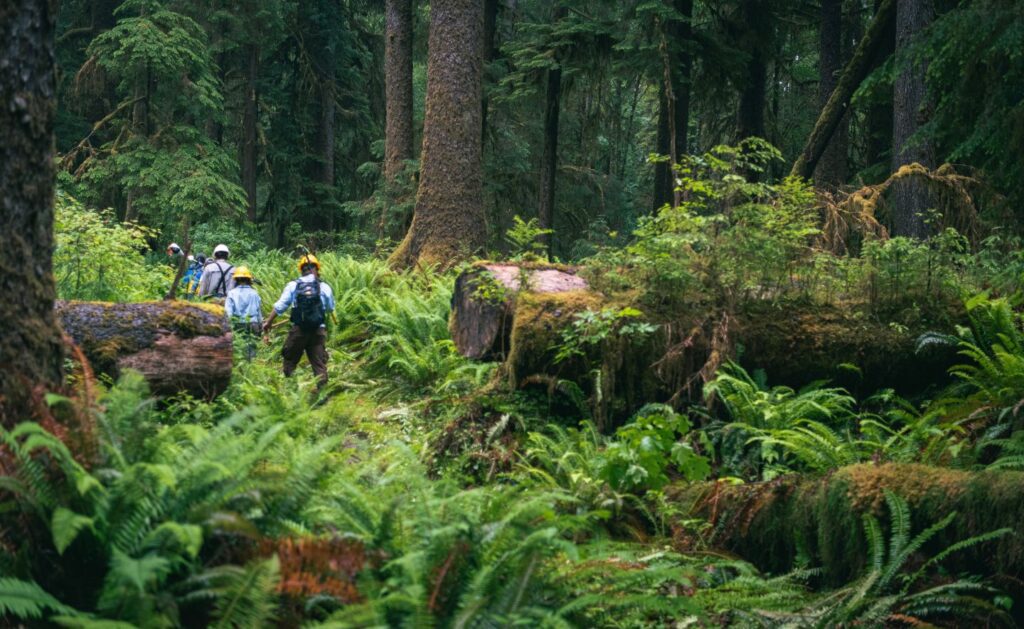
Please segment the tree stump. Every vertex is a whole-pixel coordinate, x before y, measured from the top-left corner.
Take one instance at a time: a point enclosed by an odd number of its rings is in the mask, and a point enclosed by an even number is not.
[[[524,279],[530,292],[542,294],[565,293],[588,290],[588,283],[570,268],[530,267],[511,264],[480,264],[463,273],[457,278],[452,301],[452,310],[449,326],[455,346],[463,356],[476,360],[505,356],[509,348],[511,329],[517,294],[521,291]]]
[[[63,328],[81,350],[96,371],[116,378],[123,369],[130,368],[141,372],[155,395],[162,396],[185,392],[202,399],[212,399],[224,391],[230,383],[233,361],[232,337],[221,306],[209,304],[196,304],[178,301],[134,303],[76,302],[57,302],[56,311]]]

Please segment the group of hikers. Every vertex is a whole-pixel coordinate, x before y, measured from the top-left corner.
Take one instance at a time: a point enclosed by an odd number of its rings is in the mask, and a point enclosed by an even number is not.
[[[254,355],[256,339],[261,335],[269,343],[269,332],[276,318],[290,309],[291,327],[281,350],[284,376],[291,376],[305,353],[317,380],[317,390],[321,390],[327,382],[326,322],[328,314],[334,312],[335,304],[332,288],[320,279],[321,264],[314,254],[307,253],[300,258],[297,264],[300,276],[287,284],[265,320],[262,311],[262,300],[254,286],[255,278],[247,266],[234,267],[229,261],[230,251],[226,245],[220,243],[214,248],[212,260],[201,256],[189,256],[188,268],[181,281],[187,297],[223,302],[225,313],[236,335],[243,340],[247,357],[250,361]],[[174,242],[167,249],[168,255],[174,257],[183,255],[180,247]]]

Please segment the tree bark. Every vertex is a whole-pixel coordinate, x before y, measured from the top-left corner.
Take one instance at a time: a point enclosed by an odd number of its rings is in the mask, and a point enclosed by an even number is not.
[[[819,72],[820,76],[818,94],[820,107],[824,109],[838,82],[838,74],[842,68],[843,42],[842,0],[822,0],[820,13],[819,32]],[[829,142],[815,170],[814,179],[817,184],[833,188],[846,180],[846,126],[842,121]],[[848,122],[848,114],[843,119]]]
[[[815,125],[791,171],[791,175],[798,176],[808,179],[813,175],[814,171],[835,131],[846,112],[853,93],[869,72],[876,52],[884,43],[886,29],[893,19],[895,11],[895,0],[882,0],[874,19],[871,25],[846,66],[838,82]]]
[[[56,76],[54,43],[57,3],[51,0],[9,0],[0,6],[0,135],[0,222],[0,292],[3,296],[1,313],[3,331],[0,335],[0,423],[6,427],[30,418],[30,399],[36,387],[53,388],[62,384],[63,351],[60,332],[53,313],[55,290],[51,257],[53,249],[54,131]]]
[[[484,82],[488,83],[487,66],[495,57],[495,43],[496,37],[499,0],[484,0],[485,4],[484,11],[484,29],[483,33],[484,41],[483,46]],[[485,89],[482,95],[481,141],[485,141],[488,126],[489,101]]]
[[[449,267],[483,247],[487,235],[483,207],[481,132],[481,105],[483,5],[477,0],[435,0],[431,5],[426,105],[421,175],[413,221],[406,237],[389,259],[395,267],[410,267],[420,264]]]
[[[898,62],[905,64],[894,85],[892,165],[894,171],[905,165],[916,163],[932,168],[935,164],[931,144],[928,140],[911,138],[927,120],[927,90],[925,82],[927,64],[910,58],[907,51],[913,41],[931,22],[934,12],[932,0],[896,0],[896,51]],[[916,178],[909,178],[898,183],[893,189],[893,209],[892,223],[894,235],[922,238],[928,234],[923,214],[930,206],[930,198],[924,182]]]
[[[544,137],[539,188],[538,218],[539,226],[543,229],[553,229],[558,144],[562,70],[559,60],[555,58],[555,66],[548,69],[545,102]],[[552,254],[553,238],[549,235],[544,235],[544,241],[549,259]],[[555,10],[552,20],[556,22],[564,18],[567,12],[562,6]]]
[[[659,112],[657,132],[657,150],[659,154],[669,156],[670,161],[656,164],[655,171],[654,210],[668,203],[675,203],[674,184],[672,165],[678,162],[680,156],[688,152],[688,129],[691,91],[690,80],[692,65],[692,56],[689,46],[692,36],[693,0],[674,0],[673,7],[681,18],[670,23],[666,30],[665,68],[662,92],[659,99]]]
[[[212,305],[196,305],[183,302],[168,301],[126,304],[91,302],[57,302],[56,311],[63,327],[97,372],[116,377],[126,368],[136,369],[145,376],[153,393],[157,395],[172,395],[185,390],[197,397],[211,399],[226,389],[230,382],[233,357],[232,338],[221,307]]]
[[[765,117],[768,47],[771,33],[772,20],[765,0],[746,0],[742,5],[743,17],[750,42],[744,78],[740,87],[740,95],[737,116],[737,141],[750,137],[765,137]]]
[[[246,194],[247,202],[247,217],[250,223],[257,223],[257,202],[258,138],[258,97],[257,84],[259,69],[259,45],[254,43],[247,46],[247,77],[242,126],[242,140],[240,149],[241,175],[242,184]]]
[[[413,158],[413,23],[412,0],[386,0],[386,15],[385,63],[386,117],[384,177],[387,184],[393,184],[405,161]]]

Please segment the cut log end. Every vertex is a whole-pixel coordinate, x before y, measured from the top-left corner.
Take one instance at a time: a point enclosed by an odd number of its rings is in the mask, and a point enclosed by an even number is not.
[[[126,368],[135,369],[144,375],[154,395],[164,396],[185,392],[202,399],[212,399],[224,391],[230,383],[233,361],[232,337],[221,306],[172,301],[125,304],[97,302],[57,302],[56,309],[63,328],[96,370],[115,378]]]
[[[475,360],[504,357],[508,354],[516,297],[526,283],[526,290],[532,293],[553,294],[588,290],[587,281],[576,275],[574,268],[534,267],[509,264],[481,264],[463,273],[457,278],[452,300],[452,311],[449,323],[452,338],[458,351],[464,356]]]

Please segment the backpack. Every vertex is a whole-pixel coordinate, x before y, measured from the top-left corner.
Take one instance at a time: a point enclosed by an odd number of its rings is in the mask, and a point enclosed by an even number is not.
[[[300,279],[296,281],[294,302],[291,314],[291,322],[305,332],[315,331],[325,323],[325,310],[320,295],[320,283],[317,278],[310,282],[305,282]]]

